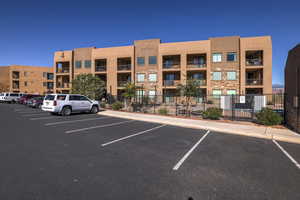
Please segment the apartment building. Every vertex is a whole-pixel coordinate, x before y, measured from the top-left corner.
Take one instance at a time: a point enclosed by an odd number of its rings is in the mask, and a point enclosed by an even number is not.
[[[160,39],[154,39],[134,41],[134,45],[106,48],[97,48],[93,47],[85,48],[79,48],[72,50],[55,52],[54,59],[55,88],[56,92],[67,93],[71,90],[71,82],[77,74],[88,73],[94,74],[106,82],[107,92],[113,95],[121,95],[124,90],[124,85],[128,82],[132,82],[141,87],[139,94],[160,95],[175,95],[177,92],[176,88],[178,84],[185,84],[187,79],[197,79],[201,82],[200,90],[203,95],[262,94],[272,94],[272,44],[270,36],[256,37],[248,37],[242,38],[238,36],[231,37],[209,38],[208,40],[170,43],[161,43]]]
[[[0,89],[4,92],[31,93],[35,94],[39,94],[54,93],[54,77],[53,68],[51,67],[26,66],[21,65],[12,65],[8,66],[0,66]]]

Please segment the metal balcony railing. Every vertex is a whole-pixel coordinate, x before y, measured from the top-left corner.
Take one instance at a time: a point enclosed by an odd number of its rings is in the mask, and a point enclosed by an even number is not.
[[[127,71],[131,70],[131,64],[119,64],[117,67],[118,71]]]
[[[246,81],[246,85],[263,85],[263,80],[261,79],[247,79]]]
[[[174,63],[170,62],[164,62],[163,64],[163,68],[166,69],[176,69],[180,68],[180,63],[178,62],[172,62]]]
[[[106,66],[95,66],[95,71],[98,72],[102,72],[106,71]]]
[[[263,60],[261,59],[246,59],[246,65],[249,66],[262,66],[263,64]]]
[[[118,81],[117,84],[118,87],[124,87],[129,83],[132,81]]]
[[[180,84],[180,80],[164,80],[163,83],[164,86],[178,86],[176,85]]]
[[[60,73],[69,73],[71,71],[68,69],[59,69],[61,68],[57,69],[57,71],[55,72]]]
[[[188,68],[205,68],[206,67],[206,63],[200,63],[192,62],[188,62],[187,64]]]
[[[57,88],[69,88],[70,86],[70,84],[68,83],[60,83],[58,82],[57,84]]]

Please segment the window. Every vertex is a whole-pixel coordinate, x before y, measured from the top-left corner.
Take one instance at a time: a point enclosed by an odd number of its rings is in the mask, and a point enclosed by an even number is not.
[[[150,76],[148,77],[150,82],[156,82],[157,80],[157,74],[156,73],[152,73],[148,75]]]
[[[213,58],[213,62],[222,62],[222,53],[213,53],[212,58]]]
[[[214,98],[219,98],[222,93],[222,91],[218,89],[215,89],[212,91]]]
[[[137,63],[139,66],[143,66],[145,63],[145,58],[143,57],[137,57]]]
[[[145,80],[145,74],[137,74],[137,82],[144,82]]]
[[[213,80],[221,80],[222,79],[221,76],[221,72],[213,72]]]
[[[227,80],[236,80],[236,72],[227,72]]]
[[[46,78],[47,76],[47,72],[43,72],[43,77]]]
[[[236,95],[236,90],[227,90],[227,95]]]
[[[149,96],[149,98],[154,98],[156,95],[156,91],[154,90],[149,90],[149,94],[148,92]]]
[[[70,95],[69,97],[69,101],[79,101],[80,100],[80,96],[76,95]]]
[[[89,101],[89,99],[88,98],[84,96],[80,96],[80,101]]]
[[[85,68],[91,68],[91,60],[85,60],[84,63]]]
[[[157,57],[155,56],[149,56],[149,65],[153,65],[157,64]]]
[[[54,100],[55,98],[55,96],[53,95],[47,95],[45,98],[45,100]]]
[[[75,61],[75,68],[79,69],[80,67],[81,69],[81,61]]]
[[[57,100],[65,100],[66,99],[66,95],[57,95]]]
[[[136,93],[137,96],[144,96],[145,95],[145,91],[143,90],[137,90]]]
[[[54,74],[52,73],[48,73],[47,76],[48,81],[49,80],[53,80],[54,76]]]
[[[43,82],[43,87],[46,87],[47,86],[47,82]]]
[[[28,85],[26,80],[24,83],[24,86],[27,86]]]
[[[234,52],[229,52],[231,53],[227,53],[227,61],[229,62],[233,62],[237,61],[237,54]]]

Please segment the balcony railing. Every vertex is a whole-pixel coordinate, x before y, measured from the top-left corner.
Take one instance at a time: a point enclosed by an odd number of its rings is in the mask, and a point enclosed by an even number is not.
[[[19,74],[12,74],[13,79],[19,79]]]
[[[195,63],[191,62],[187,64],[188,68],[205,68],[206,67],[206,63]]]
[[[69,88],[70,86],[70,84],[68,83],[60,83],[58,82],[57,84],[57,88]]]
[[[165,80],[163,82],[165,87],[166,86],[178,86],[176,85],[180,84],[180,80]]]
[[[124,87],[129,83],[132,81],[118,81],[117,84],[118,87]]]
[[[246,85],[263,85],[263,80],[261,79],[247,79],[246,81]]]
[[[68,69],[57,69],[57,73],[69,73],[71,71]]]
[[[261,59],[246,59],[246,65],[249,66],[262,66],[263,64],[263,60]]]
[[[131,70],[131,64],[119,64],[117,67],[118,71],[127,71]]]
[[[105,72],[106,70],[106,66],[95,66],[95,71],[98,72]]]
[[[180,68],[180,63],[178,62],[168,63],[170,62],[167,62],[163,63],[163,68],[166,69],[176,69]]]

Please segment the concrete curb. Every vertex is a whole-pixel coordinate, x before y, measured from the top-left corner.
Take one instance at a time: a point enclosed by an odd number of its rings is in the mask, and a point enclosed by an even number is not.
[[[110,111],[106,111],[100,112],[97,114],[113,117],[129,119],[148,122],[164,124],[182,127],[187,128],[199,129],[203,129],[213,131],[230,134],[239,135],[258,138],[265,139],[273,139],[281,141],[300,144],[300,134],[299,136],[295,133],[289,130],[283,129],[278,129],[266,127],[258,127],[249,125],[245,125],[231,124],[220,122],[209,122],[197,120],[176,118],[165,116],[159,116],[143,114],[135,113],[131,113],[115,111]]]

